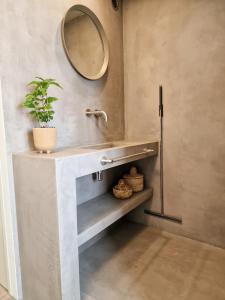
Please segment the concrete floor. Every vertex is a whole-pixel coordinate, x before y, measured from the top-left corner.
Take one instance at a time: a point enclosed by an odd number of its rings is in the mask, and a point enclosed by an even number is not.
[[[225,250],[186,238],[181,237],[140,225],[126,222],[115,229],[110,234],[88,249],[80,255],[80,267],[82,296],[82,300],[179,300],[225,300]]]
[[[8,292],[0,285],[0,300],[13,300],[13,298],[9,296]]]

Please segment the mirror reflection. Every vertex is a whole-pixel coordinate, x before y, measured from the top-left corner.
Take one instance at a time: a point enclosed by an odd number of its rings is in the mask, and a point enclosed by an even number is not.
[[[78,72],[79,73],[86,78],[94,80],[99,78],[104,75],[107,68],[108,62],[108,47],[104,31],[99,21],[95,15],[87,7],[81,6],[73,6],[67,13],[64,20],[62,29],[64,46],[69,59],[71,63]]]

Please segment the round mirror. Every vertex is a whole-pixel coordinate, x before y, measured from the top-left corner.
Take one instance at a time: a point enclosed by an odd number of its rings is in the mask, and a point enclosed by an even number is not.
[[[91,80],[96,80],[102,77],[107,70],[109,58],[109,49],[107,39],[103,27],[95,14],[88,8],[82,5],[74,5],[68,10],[62,23],[62,38],[65,51],[70,62],[77,72],[84,77]]]

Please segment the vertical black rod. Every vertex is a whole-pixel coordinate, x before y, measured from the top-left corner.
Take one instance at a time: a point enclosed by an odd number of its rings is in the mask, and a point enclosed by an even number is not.
[[[164,165],[163,156],[164,152],[163,145],[164,135],[163,128],[164,130],[163,121],[163,117],[164,113],[163,108],[163,88],[160,84],[159,89],[159,107],[160,127],[160,196],[161,208],[161,212],[158,212],[154,211],[145,209],[145,213],[162,219],[175,222],[179,224],[182,224],[182,219],[183,218],[164,214]]]
[[[161,85],[159,87],[159,107],[160,125],[160,191],[161,209],[161,214],[164,215],[164,175],[163,156],[163,112],[164,114],[163,107],[163,89]]]

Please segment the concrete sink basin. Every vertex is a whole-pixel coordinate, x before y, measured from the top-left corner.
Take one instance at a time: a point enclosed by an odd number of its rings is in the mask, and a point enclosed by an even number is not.
[[[94,145],[90,145],[82,147],[80,148],[84,149],[88,149],[99,150],[111,148],[122,146],[122,143],[116,142],[109,142],[107,143],[98,144]]]

